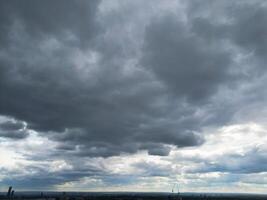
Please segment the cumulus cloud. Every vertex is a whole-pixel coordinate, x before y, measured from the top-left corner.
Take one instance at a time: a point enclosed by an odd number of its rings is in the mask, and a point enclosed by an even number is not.
[[[12,159],[5,156],[3,160],[8,160],[1,168],[12,174],[9,163],[18,156],[24,167],[14,179],[23,185],[24,180],[30,180],[24,184],[30,186],[34,179],[39,187],[47,181],[47,186],[81,183],[83,177],[91,177],[95,184],[110,185],[117,183],[128,185],[134,184],[143,179],[145,188],[155,180],[164,181],[166,186],[175,180],[170,173],[179,173],[179,177],[191,184],[190,177],[210,177],[217,176],[219,182],[225,177],[225,173],[265,173],[266,164],[264,154],[267,150],[262,148],[266,140],[259,146],[259,138],[257,130],[252,129],[250,135],[257,143],[249,140],[239,143],[231,139],[235,134],[227,132],[225,137],[221,127],[231,127],[237,124],[257,124],[260,128],[266,121],[266,100],[267,96],[264,92],[267,76],[264,64],[266,60],[266,3],[262,1],[251,2],[247,1],[172,1],[167,4],[161,1],[108,1],[31,1],[24,2],[17,0],[10,2],[0,2],[0,109],[0,140],[3,152],[13,152]],[[57,161],[62,160],[71,168],[55,171],[48,171],[54,166],[47,164],[47,168],[39,168],[47,160]],[[96,166],[83,169],[76,165],[75,160],[85,166],[94,160]],[[248,132],[243,129],[237,134],[241,141]],[[157,159],[157,163],[142,161],[143,157]],[[113,163],[113,159],[126,163],[122,166]],[[110,169],[108,165],[119,167],[117,173]],[[229,147],[223,152],[220,142]],[[131,161],[137,155],[139,162]],[[5,178],[1,181],[6,184],[9,180]],[[231,181],[227,178],[221,182]],[[14,145],[18,150],[9,147]],[[44,178],[44,173],[50,180]],[[29,171],[37,172],[32,175]]]
[[[85,5],[78,0],[59,8],[60,12],[68,12],[70,16],[64,17],[60,15],[54,20],[49,17],[54,15],[54,7],[50,12],[50,16],[46,16],[36,10],[44,7],[48,10],[52,4],[48,2],[45,6],[32,4],[30,5],[37,7],[34,12],[29,6],[15,2],[10,5],[6,5],[14,15],[11,19],[3,16],[3,20],[12,20],[7,28],[6,45],[1,51],[2,63],[1,84],[3,88],[1,92],[1,114],[26,121],[29,128],[41,132],[51,138],[80,146],[77,155],[96,156],[107,156],[118,155],[123,152],[134,153],[141,149],[147,149],[150,154],[168,155],[168,149],[165,145],[188,146],[200,145],[203,141],[199,135],[183,121],[179,123],[180,115],[195,112],[186,107],[173,110],[173,119],[168,120],[172,104],[168,98],[170,94],[166,88],[145,69],[138,67],[138,63],[131,63],[136,57],[130,58],[130,54],[134,49],[125,52],[120,49],[126,44],[114,43],[106,38],[116,37],[110,30],[110,26],[104,28],[99,16],[99,25],[97,15],[97,4],[93,2]],[[85,44],[84,40],[90,43],[82,47],[79,42]],[[103,27],[97,33],[95,26]],[[81,35],[89,36],[85,40]],[[45,18],[44,22],[40,23],[41,18]],[[69,12],[69,8],[75,8]],[[81,16],[84,21],[80,21]],[[119,45],[118,50],[115,45]]]

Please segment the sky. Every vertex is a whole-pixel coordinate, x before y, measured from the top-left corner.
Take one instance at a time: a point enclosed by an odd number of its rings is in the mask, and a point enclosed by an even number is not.
[[[267,68],[267,3],[263,0],[238,0],[234,1],[222,0],[135,0],[108,0],[104,1],[62,0],[18,0],[8,1],[0,0],[0,191],[6,191],[10,184],[16,190],[95,191],[156,191],[171,192],[174,183],[178,183],[181,192],[238,192],[267,193]]]

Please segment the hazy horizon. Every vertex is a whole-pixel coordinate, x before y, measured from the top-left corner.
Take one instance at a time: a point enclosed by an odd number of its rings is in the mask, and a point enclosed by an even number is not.
[[[16,191],[24,190],[55,191],[107,191],[170,192],[174,184],[178,183],[179,191],[184,192],[266,193],[267,189],[267,56],[267,2],[263,0],[238,0],[234,1],[220,0],[135,0],[92,0],[88,1],[78,0],[16,0],[8,1],[0,0],[0,191],[6,191],[11,184]]]

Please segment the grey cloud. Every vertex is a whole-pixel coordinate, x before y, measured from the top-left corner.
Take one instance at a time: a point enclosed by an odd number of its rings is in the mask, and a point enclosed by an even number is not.
[[[134,183],[138,181],[139,177],[129,174],[124,175],[110,172],[101,164],[101,160],[95,159],[88,159],[73,157],[69,156],[65,161],[72,167],[70,168],[62,168],[64,169],[57,168],[55,171],[49,164],[43,163],[38,165],[38,161],[35,165],[27,166],[21,166],[19,171],[17,170],[9,170],[2,167],[2,174],[4,178],[0,182],[1,185],[11,185],[16,188],[25,189],[30,188],[33,190],[38,190],[42,189],[54,190],[60,185],[67,183],[76,183],[83,184],[82,180],[85,178],[88,180],[92,179],[97,181],[103,186],[112,186],[129,184]],[[89,183],[91,187],[95,187],[94,183]],[[89,189],[87,184],[85,189]],[[81,188],[80,186],[77,187]]]
[[[6,131],[10,131],[22,129],[24,128],[24,124],[23,122],[15,121],[16,122],[10,121],[6,121],[2,123],[1,122],[0,127],[1,129]]]
[[[29,134],[27,130],[23,130],[11,131],[4,131],[0,130],[0,137],[8,138],[13,139],[22,139],[26,138]]]
[[[166,146],[158,144],[148,143],[150,144],[144,144],[143,147],[144,149],[148,149],[148,154],[151,155],[165,156],[169,155],[170,150],[171,150],[169,146]]]
[[[251,173],[255,173],[266,172],[267,166],[267,159],[265,155],[267,153],[263,151],[256,148],[248,152],[243,155],[235,155],[227,156],[222,159],[216,164],[215,163],[213,167],[211,164],[211,168],[214,168],[213,171],[224,171],[234,173],[244,173],[246,174]]]
[[[266,26],[267,18],[266,10],[267,12],[267,6],[262,5],[259,3],[255,3],[255,5],[241,5],[234,10],[233,23],[231,27],[232,31],[229,31],[232,37],[232,40],[238,45],[245,49],[249,52],[253,52],[254,55],[261,58],[265,60],[267,53],[267,40],[266,38],[267,30]]]
[[[199,36],[200,35],[194,35],[187,24],[181,21],[177,20],[175,16],[167,16],[152,22],[146,29],[145,42],[143,54],[143,65],[147,67],[161,80],[179,97],[188,99],[190,101],[200,102],[207,99],[217,92],[219,85],[227,83],[232,78],[228,72],[231,61],[231,55],[222,48],[218,48],[207,42],[203,42]]]
[[[18,41],[14,41],[14,49],[9,48],[4,51],[1,84],[1,113],[27,122],[29,128],[38,131],[52,139],[56,139],[68,143],[81,146],[81,152],[77,155],[102,156],[118,155],[122,152],[131,153],[138,151],[144,139],[143,135],[152,135],[151,140],[156,143],[162,143],[160,133],[167,136],[163,142],[167,144],[174,139],[175,145],[182,146],[198,145],[195,135],[190,133],[186,136],[179,136],[179,126],[170,127],[173,130],[152,130],[148,128],[142,128],[143,124],[147,127],[157,123],[159,118],[166,117],[169,113],[169,106],[167,102],[166,91],[159,86],[145,70],[134,69],[132,74],[127,75],[123,74],[123,67],[112,61],[101,60],[102,52],[97,52],[100,56],[100,61],[95,64],[87,64],[86,68],[78,70],[72,59],[71,55],[75,55],[78,50],[67,45],[55,39],[55,45],[59,44],[59,49],[53,48],[49,51],[41,44],[49,41],[40,39],[42,43],[37,42],[34,47],[27,44],[28,36],[22,39],[24,50],[17,46]],[[16,59],[16,54],[24,59]],[[180,130],[182,135],[184,130]]]
[[[1,123],[0,124],[0,137],[8,138],[13,139],[22,139],[26,138],[29,134],[27,129],[26,128],[24,123],[19,121],[5,121]]]
[[[192,169],[188,170],[188,173],[199,173],[218,172],[234,174],[249,174],[266,172],[267,166],[267,160],[265,155],[266,153],[265,151],[257,148],[255,148],[247,152],[242,155],[234,153],[229,155],[224,155],[216,157],[211,160],[207,159],[202,159],[192,158],[192,162],[194,160],[198,162],[200,164],[196,169]]]
[[[21,139],[27,137],[30,129],[55,142],[56,146],[47,152],[37,153],[31,150],[23,152],[23,157],[32,162],[32,167],[21,168],[22,172],[0,170],[12,177],[4,178],[0,183],[22,188],[51,188],[69,182],[80,181],[83,177],[95,179],[106,185],[124,185],[136,183],[145,177],[164,177],[169,180],[178,172],[172,168],[175,164],[185,166],[180,169],[191,187],[220,186],[240,182],[245,175],[265,173],[267,169],[265,152],[257,148],[243,155],[237,154],[225,155],[210,159],[203,159],[201,155],[180,157],[175,160],[164,159],[170,164],[164,165],[152,162],[142,162],[133,164],[134,169],[141,170],[140,174],[129,174],[111,173],[97,159],[108,163],[108,157],[134,153],[145,150],[150,155],[167,156],[173,147],[195,147],[204,143],[204,128],[216,128],[233,123],[236,116],[240,116],[239,123],[250,121],[265,123],[264,113],[266,96],[264,92],[266,79],[265,63],[266,59],[266,5],[261,1],[234,1],[185,1],[184,18],[177,14],[177,10],[164,7],[159,13],[155,1],[125,2],[106,14],[99,10],[100,1],[24,1],[0,2],[0,114],[15,120],[2,123],[0,127],[0,137],[12,139]],[[50,170],[43,162],[48,162],[62,158],[73,168],[56,171]],[[203,175],[214,171],[222,176],[216,178]],[[87,165],[86,161],[91,162],[93,166]]]
[[[262,1],[254,1],[253,3],[250,1],[238,1],[226,3],[224,2],[218,2],[206,1],[206,3],[198,1],[197,2],[189,1],[188,6],[188,12],[194,13],[189,17],[192,23],[192,30],[207,41],[213,42],[222,40],[225,43],[230,42],[231,45],[235,45],[239,48],[239,53],[248,55],[251,53],[254,57],[253,69],[257,71],[255,68],[262,67],[263,63],[258,59],[265,60],[267,51],[266,46],[266,37],[267,30],[265,25],[267,20],[266,12],[267,8],[266,4]],[[206,11],[207,2],[212,8],[209,12]]]
[[[42,37],[55,37],[60,40],[65,39],[64,35],[73,34],[76,38],[80,47],[89,41],[91,37],[95,36],[98,30],[97,22],[95,24],[95,15],[97,10],[97,6],[101,2],[93,0],[89,2],[79,1],[59,1],[55,2],[50,0],[45,2],[41,1],[35,1],[31,0],[26,2],[22,2],[18,0],[10,2],[1,2],[1,22],[2,36],[5,36],[6,38],[1,37],[2,40],[10,41],[13,33],[11,31],[9,26],[15,25],[17,23],[27,31],[33,41],[38,40]]]
[[[146,34],[141,36],[126,29],[129,25],[127,20],[120,20],[123,16],[99,20],[98,2],[69,1],[63,4],[60,0],[54,4],[50,1],[39,4],[31,1],[25,4],[15,1],[2,6],[10,15],[0,14],[2,31],[0,41],[4,44],[0,50],[0,111],[1,115],[8,116],[27,122],[28,127],[51,139],[65,144],[58,146],[56,154],[69,154],[85,157],[107,157],[124,153],[134,153],[140,150],[147,150],[149,154],[158,155],[169,155],[169,145],[184,147],[201,145],[204,141],[201,133],[204,126],[217,126],[229,122],[239,107],[228,102],[224,102],[224,98],[218,103],[215,97],[222,87],[231,87],[234,81],[239,81],[240,76],[231,74],[234,67],[233,52],[226,47],[223,42],[228,37],[240,46],[256,46],[250,42],[238,42],[235,36],[234,27],[243,26],[245,17],[236,18],[233,26],[226,26],[232,31],[230,35],[225,33],[225,25],[211,22],[195,13],[195,18],[188,18],[187,22],[179,20],[173,15],[168,13],[157,18],[152,17],[145,30],[140,30]],[[138,48],[144,39],[143,49]],[[250,32],[243,37],[250,38]],[[122,40],[117,31],[124,36]],[[209,42],[208,37],[213,37]],[[143,23],[141,28],[145,27]]]
[[[5,170],[2,172],[10,175],[1,180],[0,183],[4,185],[13,185],[13,186],[18,188],[25,189],[30,188],[34,190],[39,189],[55,189],[55,186],[69,182],[77,181],[84,177],[103,176],[104,176],[104,172],[100,170],[92,168],[93,169],[87,168],[86,170],[82,169],[63,170],[57,171],[52,171],[50,172],[46,169],[40,167],[34,166],[30,167],[23,168],[23,172],[21,173],[14,172],[9,170]]]
[[[158,176],[167,177],[171,175],[172,175],[173,171],[171,167],[171,165],[163,165],[158,163],[150,162],[142,161],[144,162],[138,162],[133,164],[133,166],[140,170],[141,168],[142,172],[141,171],[143,177],[147,176],[149,177],[154,176]]]

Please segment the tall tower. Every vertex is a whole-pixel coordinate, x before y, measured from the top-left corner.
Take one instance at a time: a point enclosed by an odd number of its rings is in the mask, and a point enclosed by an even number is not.
[[[12,186],[10,186],[8,190],[7,197],[10,197],[11,196]]]

